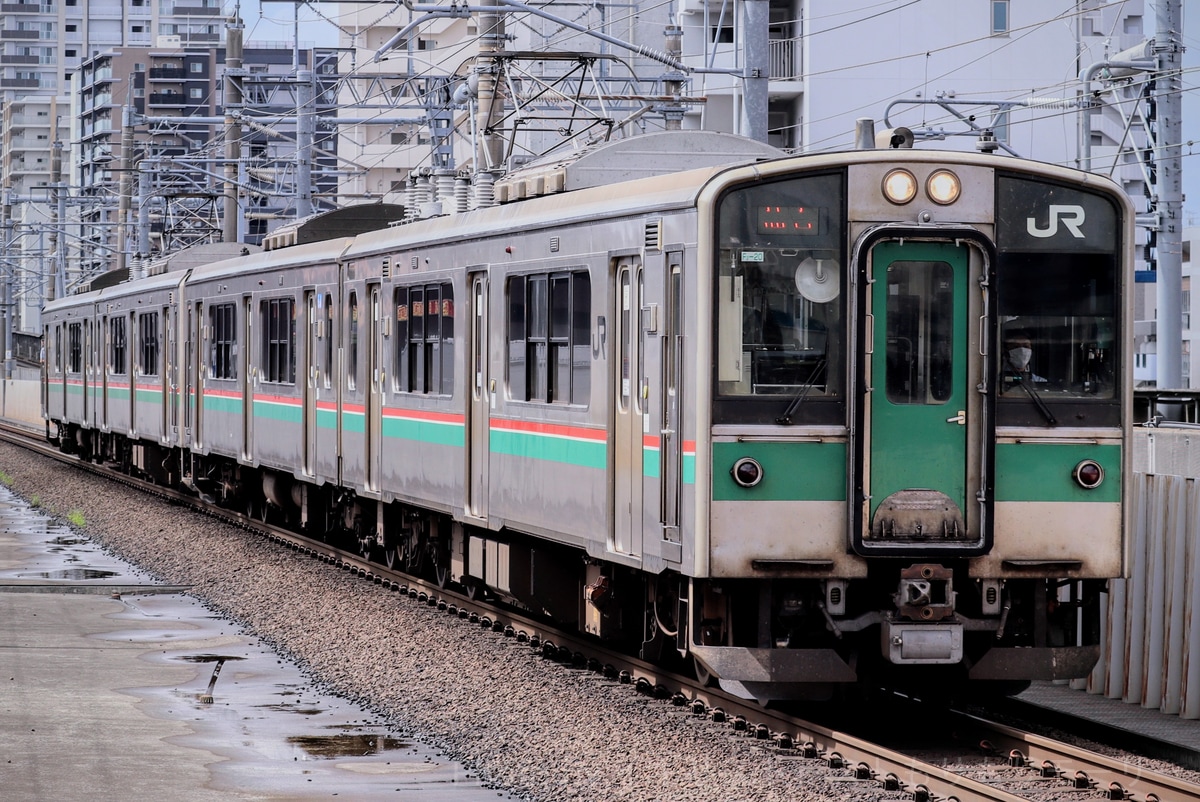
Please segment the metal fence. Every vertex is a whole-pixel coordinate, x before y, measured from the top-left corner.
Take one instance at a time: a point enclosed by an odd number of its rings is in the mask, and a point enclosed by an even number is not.
[[[1130,577],[1110,582],[1100,662],[1088,678],[1071,684],[1076,688],[1190,719],[1200,718],[1200,483],[1200,429],[1154,429],[1137,431],[1134,444],[1134,467],[1127,496],[1133,508],[1129,551]]]

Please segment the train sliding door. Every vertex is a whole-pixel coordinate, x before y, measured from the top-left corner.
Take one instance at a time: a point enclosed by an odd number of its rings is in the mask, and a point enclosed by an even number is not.
[[[616,358],[611,362],[614,367],[613,434],[614,455],[613,492],[613,525],[611,549],[619,554],[640,555],[642,551],[643,519],[644,448],[644,401],[641,391],[642,342],[641,307],[643,280],[642,266],[636,257],[626,257],[618,260],[616,266],[616,319],[617,323]]]
[[[367,388],[365,403],[365,488],[376,493],[380,488],[380,476],[382,456],[382,412],[385,378],[385,372],[382,360],[382,325],[383,317],[380,285],[375,284],[368,286],[369,310],[366,374]]]
[[[466,487],[465,511],[469,516],[482,519],[489,515],[487,503],[491,388],[488,383],[488,281],[486,273],[480,272],[470,274],[470,321],[468,361],[469,391],[469,409],[467,422]]]
[[[865,385],[872,390],[862,398],[867,417],[862,459],[864,475],[864,521],[860,532],[862,545],[869,549],[915,545],[968,548],[981,542],[978,502],[982,475],[978,439],[967,422],[987,419],[981,414],[984,397],[976,390],[982,358],[978,337],[983,325],[971,327],[970,320],[981,321],[982,306],[972,308],[970,248],[962,243],[905,241],[884,241],[872,248],[869,280],[865,284],[869,373]]]
[[[317,400],[319,376],[317,358],[317,345],[318,311],[315,291],[309,290],[305,292],[303,329],[304,335],[304,379],[302,425],[303,432],[302,457],[303,461],[302,472],[308,476],[315,476]]]

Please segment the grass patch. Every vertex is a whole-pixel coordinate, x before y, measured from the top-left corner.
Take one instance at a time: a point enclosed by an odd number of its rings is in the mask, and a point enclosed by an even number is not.
[[[34,495],[30,498],[29,503],[32,508],[40,508],[42,503],[39,495]]]
[[[0,470],[0,481],[3,485],[8,487],[12,487],[14,479],[8,474]]]
[[[68,522],[77,527],[82,528],[86,525],[84,519],[82,512],[75,510],[69,512],[66,517]]]

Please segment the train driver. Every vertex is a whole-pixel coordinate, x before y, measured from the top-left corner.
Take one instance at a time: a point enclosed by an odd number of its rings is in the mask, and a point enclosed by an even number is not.
[[[1035,373],[1032,368],[1033,347],[1030,335],[1025,330],[1011,330],[1005,333],[1003,356],[1004,385],[1014,385],[1022,381],[1031,382],[1035,384],[1046,383],[1047,379]]]

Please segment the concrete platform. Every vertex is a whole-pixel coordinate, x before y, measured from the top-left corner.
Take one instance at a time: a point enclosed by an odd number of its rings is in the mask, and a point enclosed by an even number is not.
[[[1036,682],[1015,698],[1025,702],[1078,717],[1178,746],[1185,750],[1200,751],[1200,721],[1188,720],[1153,709],[1115,699],[1070,688],[1068,685],[1048,682]]]
[[[77,534],[39,518],[0,488],[0,800],[74,802],[138,799],[236,800],[417,799],[429,802],[481,802],[512,797],[482,786],[473,774],[432,748],[390,730],[362,708],[320,692],[293,665],[177,589],[152,586],[131,567],[113,560]]]

